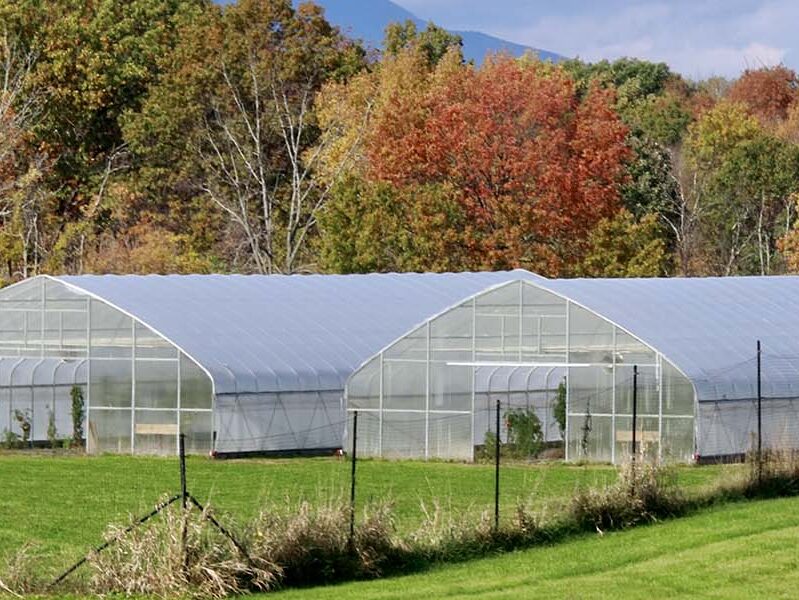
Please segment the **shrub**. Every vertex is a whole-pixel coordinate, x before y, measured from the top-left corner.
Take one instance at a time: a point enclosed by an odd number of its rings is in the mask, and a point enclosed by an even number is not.
[[[31,429],[32,429],[30,414],[28,410],[24,410],[14,409],[14,419],[18,422],[22,433],[21,438],[22,445],[26,446],[30,444]]]
[[[377,576],[397,557],[400,546],[394,540],[394,522],[390,506],[383,505],[365,510],[357,525],[352,547],[349,542],[350,510],[347,502],[334,501],[315,507],[307,502],[302,502],[291,510],[279,513],[272,510],[263,511],[250,527],[249,545],[255,554],[280,567],[281,581],[286,585],[301,585]]]
[[[778,451],[774,450],[764,450],[759,460],[756,452],[750,453],[747,457],[748,470],[746,479],[743,485],[743,492],[746,497],[773,497],[794,495],[799,494],[799,451],[795,450]]]
[[[532,409],[513,409],[506,412],[505,416],[508,433],[508,441],[507,445],[508,455],[514,458],[531,458],[536,456],[542,451],[544,444],[544,437],[540,420]]]
[[[495,459],[496,451],[497,437],[495,433],[491,431],[487,431],[484,436],[483,446],[478,448],[475,456],[476,460],[482,462],[493,462]],[[500,455],[503,455],[503,445],[500,440]]]
[[[532,458],[540,454],[544,447],[544,436],[540,420],[532,409],[510,409],[504,415],[509,438],[506,443],[500,442],[500,456],[513,459],[525,459]],[[495,431],[487,431],[484,436],[483,446],[477,450],[476,459],[480,461],[491,462],[495,460],[497,439]]]
[[[405,564],[403,557],[405,547],[393,538],[394,524],[388,505],[367,510],[355,529],[354,544],[350,544],[349,533],[350,513],[348,503],[336,501],[317,507],[305,502],[289,509],[266,510],[245,527],[239,539],[248,552],[246,557],[197,510],[182,511],[176,504],[168,508],[155,520],[122,536],[123,527],[111,527],[107,534],[119,540],[104,552],[91,556],[91,589],[98,594],[177,596],[189,595],[200,598],[221,598],[250,591],[266,591],[282,585],[300,585],[379,576],[385,567]]]
[[[6,449],[12,449],[20,447],[21,443],[19,435],[12,431],[8,429],[4,429],[3,432],[2,447]]]
[[[558,425],[561,437],[565,442],[566,420],[566,402],[567,390],[565,378],[559,383],[557,390],[556,397],[553,409],[553,415]]]
[[[71,413],[73,430],[72,441],[73,447],[81,447],[84,438],[83,426],[85,415],[85,406],[83,392],[81,387],[77,385],[73,385],[70,391],[71,401]]]

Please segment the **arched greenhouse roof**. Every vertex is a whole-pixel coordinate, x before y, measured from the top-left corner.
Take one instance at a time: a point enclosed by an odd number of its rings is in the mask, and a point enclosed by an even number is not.
[[[791,276],[760,277],[537,280],[536,285],[561,295],[622,327],[661,353],[684,373],[693,383],[699,400],[715,400],[755,398],[757,390],[756,341],[761,340],[763,349],[762,368],[762,388],[764,397],[786,398],[799,396],[799,277]]]
[[[502,272],[401,274],[260,276],[254,275],[119,275],[60,276],[51,278],[98,298],[133,316],[179,347],[212,375],[216,394],[334,390],[342,389],[348,377],[368,358],[419,323],[483,289],[511,280],[540,280],[544,279],[524,270]]]

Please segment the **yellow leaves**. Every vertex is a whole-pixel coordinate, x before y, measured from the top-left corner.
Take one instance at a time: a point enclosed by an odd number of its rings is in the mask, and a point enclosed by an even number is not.
[[[657,215],[649,213],[637,221],[629,211],[623,209],[615,217],[602,219],[588,237],[588,252],[585,258],[577,268],[577,275],[592,277],[656,277],[665,275],[669,260],[666,244]]]
[[[725,156],[741,142],[753,139],[761,133],[762,129],[756,118],[748,114],[744,106],[727,101],[721,101],[713,108],[704,113],[700,118],[689,127],[687,142],[688,157],[697,168],[714,168],[718,166]]]

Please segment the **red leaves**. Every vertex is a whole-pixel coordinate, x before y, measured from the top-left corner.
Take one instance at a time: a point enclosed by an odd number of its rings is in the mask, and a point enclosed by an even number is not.
[[[552,274],[561,271],[561,265],[578,257],[586,235],[600,219],[612,215],[618,209],[618,184],[624,179],[624,164],[629,152],[625,142],[626,130],[614,111],[612,93],[595,88],[580,100],[572,80],[562,70],[543,63],[528,64],[502,56],[487,61],[479,70],[464,65],[454,70],[451,64],[427,75],[426,85],[413,86],[414,98],[395,93],[369,137],[368,154],[372,176],[399,186],[441,184],[454,187],[469,222],[463,234],[463,245],[471,251],[470,268],[523,266]]]
[[[746,70],[740,78],[730,88],[729,97],[731,101],[744,104],[752,114],[767,123],[783,120],[787,117],[789,107],[796,100],[799,81],[795,72],[784,66],[780,65],[775,67],[766,67],[754,70]]]

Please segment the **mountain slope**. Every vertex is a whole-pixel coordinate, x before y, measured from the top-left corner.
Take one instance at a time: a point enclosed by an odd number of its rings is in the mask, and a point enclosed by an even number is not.
[[[426,22],[390,0],[314,0],[324,7],[328,20],[338,26],[349,36],[363,40],[367,45],[377,48],[381,44],[385,27],[391,22],[411,20],[421,29],[426,26]],[[528,50],[536,51],[541,58],[555,61],[562,60],[562,56],[549,51],[531,48],[479,32],[452,30],[463,38],[465,59],[481,63],[487,52],[506,51],[518,57]]]
[[[392,22],[413,21],[419,29],[424,29],[428,23],[390,0],[313,0],[323,7],[328,20],[339,27],[344,33],[350,37],[362,40],[368,47],[379,48],[383,39],[385,27]],[[540,58],[557,62],[565,57],[549,51],[527,47],[480,32],[450,30],[463,38],[463,50],[465,58],[479,64],[488,52],[505,51],[517,57],[531,50],[538,54]],[[213,0],[219,4],[229,4],[234,0]],[[300,0],[294,0],[295,6]]]

